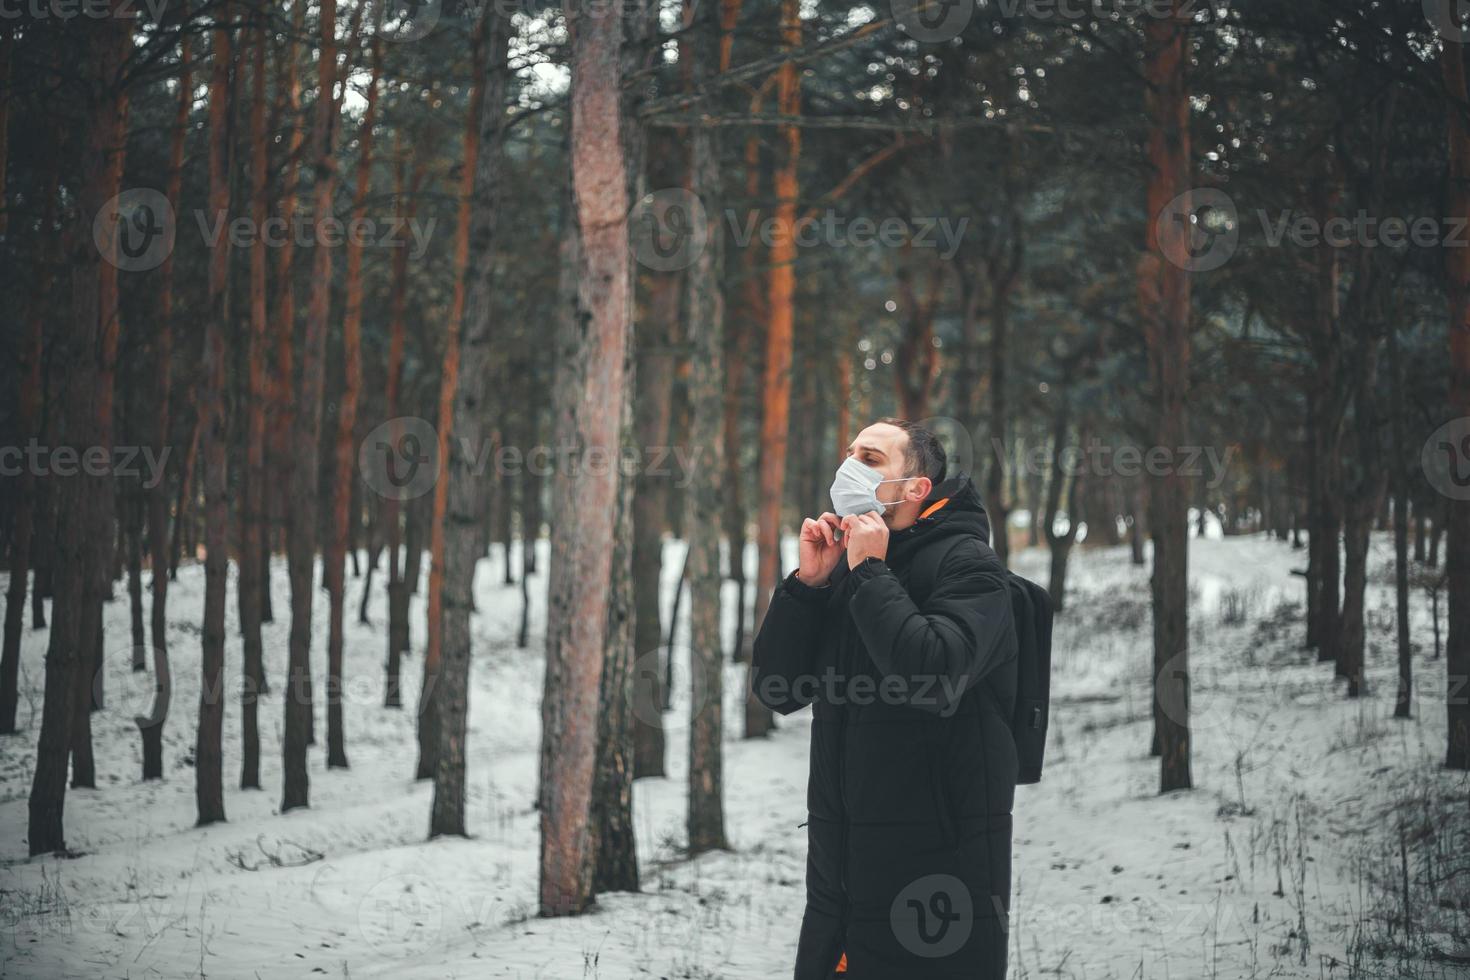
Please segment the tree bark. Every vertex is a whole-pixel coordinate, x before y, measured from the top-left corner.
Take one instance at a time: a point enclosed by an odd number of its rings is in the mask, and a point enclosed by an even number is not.
[[[329,626],[326,691],[328,768],[348,767],[341,696],[345,613],[345,556],[350,536],[349,529],[358,514],[352,505],[356,495],[354,439],[362,380],[361,330],[363,286],[362,275],[363,241],[359,236],[348,236],[345,252],[346,280],[342,341],[343,359],[343,385],[338,407],[334,448],[333,507],[328,545],[324,557],[324,576],[329,598]],[[351,211],[352,221],[364,219],[371,180],[374,124],[378,86],[382,62],[381,36],[375,36],[372,45],[372,66],[359,135],[360,155]]]
[[[639,467],[633,504],[634,533],[632,563],[635,608],[634,737],[634,777],[665,776],[665,742],[662,722],[659,659],[662,631],[660,605],[662,568],[662,540],[668,502],[667,477],[647,473],[648,467]],[[635,403],[637,445],[646,448],[668,445],[674,374],[674,358],[670,348],[674,324],[680,313],[680,287],[683,276],[654,272],[648,305],[649,314],[639,326],[636,376],[639,395]]]
[[[1179,222],[1158,221],[1167,204],[1191,186],[1189,96],[1185,81],[1188,22],[1177,0],[1170,0],[1169,15],[1151,18],[1146,26],[1144,69],[1149,127],[1146,249],[1138,261],[1139,307],[1149,354],[1155,444],[1178,451],[1185,445],[1190,343],[1190,278],[1184,269],[1165,258],[1189,255],[1185,237],[1190,231]],[[1155,547],[1151,582],[1154,628],[1154,703],[1155,741],[1161,757],[1161,792],[1191,788],[1187,609],[1188,599],[1188,487],[1178,465],[1152,477],[1149,521]]]
[[[240,788],[260,789],[258,707],[263,670],[262,625],[262,594],[268,586],[263,560],[266,515],[265,429],[267,338],[267,310],[266,251],[258,242],[249,253],[249,331],[248,342],[245,467],[238,585],[240,622],[242,634],[242,734]],[[251,206],[253,219],[261,228],[269,215],[267,196],[266,55],[269,35],[263,26],[254,31],[250,125]]]
[[[44,394],[44,339],[47,303],[56,274],[60,236],[55,229],[60,170],[56,165],[58,133],[52,126],[42,134],[42,157],[49,165],[43,191],[40,230],[46,242],[36,259],[20,354],[16,436],[21,440],[41,437],[41,412]],[[31,554],[38,517],[38,499],[41,495],[40,476],[23,467],[15,484],[14,534],[11,545],[3,647],[0,657],[0,734],[17,734],[18,682],[21,634],[24,622]],[[8,32],[3,43],[8,47],[13,43]],[[38,580],[35,597],[40,597],[40,584]]]
[[[780,575],[780,537],[788,445],[795,292],[795,224],[798,203],[801,130],[795,126],[783,126],[780,131],[781,155],[773,179],[777,202],[768,289],[768,326],[763,383],[758,549],[759,553],[755,618],[758,630]],[[800,73],[794,61],[785,61],[777,71],[778,113],[795,117],[801,110]],[[754,697],[747,674],[745,709],[745,737],[763,737],[775,727],[774,714]],[[803,31],[798,0],[781,0],[781,46],[792,52],[801,46]]]
[[[1394,714],[1398,718],[1409,718],[1412,714],[1413,664],[1410,630],[1409,582],[1409,483],[1404,460],[1405,439],[1404,424],[1403,369],[1396,331],[1390,330],[1388,336],[1393,403],[1392,408],[1391,480],[1393,495],[1393,526],[1395,553],[1395,592],[1398,677]]]
[[[307,763],[313,705],[309,657],[314,586],[325,343],[330,301],[332,250],[318,240],[313,254],[312,285],[301,352],[300,380],[291,424],[295,461],[292,474],[288,558],[292,608],[283,746],[283,811],[309,805],[309,781]],[[312,143],[315,177],[313,212],[319,222],[331,216],[336,173],[333,145],[336,105],[333,93],[336,82],[336,0],[321,0],[317,103]]]
[[[1070,407],[1064,396],[1058,395],[1060,399],[1054,418],[1051,458],[1046,507],[1043,521],[1045,535],[1051,554],[1048,590],[1054,611],[1061,612],[1065,609],[1065,589],[1067,565],[1071,550],[1075,542],[1079,519],[1078,511],[1081,467],[1074,457],[1072,465],[1076,467],[1070,474],[1066,472],[1068,457],[1066,443],[1070,422]],[[1055,528],[1062,503],[1064,488],[1066,493],[1067,528],[1066,532],[1058,532]],[[1083,439],[1079,430],[1079,445]]]
[[[226,588],[228,571],[228,433],[225,409],[230,253],[226,237],[209,252],[208,277],[208,316],[204,341],[203,381],[200,387],[199,410],[204,423],[203,440],[205,511],[205,596],[201,654],[202,673],[195,766],[197,825],[202,826],[225,820],[222,783],[223,681]],[[208,194],[210,214],[227,215],[230,203],[229,165],[232,40],[229,26],[231,5],[228,1],[213,33],[209,90]]]
[[[1446,768],[1470,770],[1470,699],[1467,695],[1466,679],[1470,676],[1470,501],[1445,499],[1448,521],[1447,545],[1449,622],[1446,649],[1447,689],[1447,731]],[[1467,129],[1467,87],[1463,45],[1447,42],[1441,45],[1440,58],[1446,92],[1450,100],[1448,112],[1449,170],[1449,214],[1461,218],[1470,217],[1470,133]],[[1470,415],[1470,249],[1446,249],[1449,307],[1450,403],[1453,414],[1461,419]]]
[[[143,780],[163,778],[162,736],[171,701],[171,678],[167,642],[167,595],[171,552],[169,538],[170,487],[165,478],[148,492],[148,522],[151,596],[150,621],[155,695],[149,714],[135,716],[142,744]],[[157,452],[162,452],[169,443],[174,332],[174,254],[171,250],[160,269],[158,333],[154,355],[154,410],[150,437]],[[193,92],[189,33],[180,33],[180,70],[178,96],[170,142],[166,198],[176,210],[181,199],[184,158]],[[184,5],[182,16],[187,19],[189,9]]]
[[[689,387],[692,412],[690,444],[703,450],[703,462],[692,470],[686,517],[690,598],[690,675],[689,792],[687,822],[689,856],[728,847],[724,825],[722,759],[723,723],[723,662],[720,622],[722,585],[719,536],[711,531],[719,526],[722,506],[724,374],[722,362],[724,309],[720,288],[723,237],[720,220],[718,156],[712,129],[698,126],[691,133],[690,190],[705,203],[708,225],[708,243],[687,273],[691,375]],[[693,66],[697,75],[707,75],[716,37],[711,37]],[[707,29],[715,27],[713,6],[702,17]]]
[[[107,17],[81,19],[75,26],[81,49],[76,64],[80,77],[83,167],[69,257],[72,308],[58,340],[62,362],[68,364],[58,395],[59,436],[72,446],[100,445],[98,405],[101,364],[97,353],[108,348],[103,335],[117,327],[101,320],[101,269],[105,264],[91,237],[93,221],[116,193],[125,136],[122,114],[118,112],[119,71],[131,42],[132,21],[118,15],[122,0],[110,0]],[[57,482],[54,619],[46,655],[42,719],[28,809],[28,848],[31,855],[65,850],[64,815],[68,754],[72,739],[80,678],[90,687],[91,671],[84,667],[83,654],[93,641],[82,614],[89,590],[99,577],[99,538],[112,530],[105,526],[104,477],[81,475]]]
[[[471,230],[482,131],[484,127],[485,23],[483,19],[476,29],[473,44],[473,78],[464,136],[458,200],[458,217],[453,251],[455,275],[454,288],[447,324],[441,372],[437,424],[437,460],[450,461],[461,364],[461,346],[464,327]],[[449,495],[454,480],[452,473],[442,474],[434,485],[433,516],[430,526],[430,572],[427,605],[426,643],[419,709],[417,779],[435,778],[442,728],[439,712],[439,674],[443,649],[445,568]],[[475,558],[480,554],[478,530],[481,516],[477,481],[471,477],[465,491],[471,495],[467,511],[456,518],[455,546],[473,549],[465,575],[472,579]],[[486,321],[478,328],[489,335],[488,311],[476,314]],[[470,439],[477,426],[460,437]],[[472,597],[467,594],[468,608],[472,608]],[[471,403],[479,405],[478,391]],[[486,232],[487,245],[494,228]],[[478,443],[465,443],[473,450]],[[470,425],[467,415],[460,420]]]
[[[567,462],[579,471],[553,526],[552,596],[557,604],[550,609],[540,771],[540,908],[543,915],[579,914],[589,904],[594,866],[590,820],[598,730],[598,707],[616,534],[604,515],[614,513],[619,499],[619,470],[606,462],[616,457],[622,418],[607,408],[623,404],[630,287],[627,229],[627,172],[623,160],[620,52],[623,29],[618,8],[594,7],[573,14],[571,25],[571,153],[574,202],[581,243],[578,284],[581,379],[568,416],[560,418],[559,441],[577,447]],[[580,468],[602,456],[603,464]]]
[[[482,11],[475,48],[475,79],[466,142],[462,240],[457,238],[456,248],[464,247],[462,277],[468,277],[462,320],[449,321],[463,332],[458,342],[463,373],[450,410],[452,424],[460,436],[447,458],[450,470],[441,477],[435,493],[447,483],[447,518],[453,533],[443,546],[442,657],[437,685],[438,723],[430,835],[467,835],[464,815],[468,695],[474,575],[479,556],[474,528],[479,510],[478,480],[462,447],[474,454],[487,435],[485,412],[494,354],[493,296],[495,283],[493,254],[501,173],[501,152],[507,67],[508,21],[490,9]]]

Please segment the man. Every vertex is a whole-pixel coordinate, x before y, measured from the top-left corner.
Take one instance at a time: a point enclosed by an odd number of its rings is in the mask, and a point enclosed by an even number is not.
[[[989,524],[977,492],[967,475],[948,479],[946,455],[932,431],[903,420],[883,419],[857,435],[832,487],[834,511],[802,522],[799,569],[777,587],[754,646],[752,684],[759,700],[785,715],[812,704],[806,905],[794,968],[798,980],[1003,980],[1006,968],[1006,931],[1010,884],[1011,812],[1017,773],[1016,749],[1007,723],[1016,685],[1016,638],[1004,568],[989,546]]]

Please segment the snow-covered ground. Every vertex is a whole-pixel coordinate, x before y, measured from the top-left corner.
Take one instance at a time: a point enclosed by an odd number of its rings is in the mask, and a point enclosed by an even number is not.
[[[311,809],[279,815],[281,707],[278,694],[261,706],[264,791],[237,791],[240,715],[233,697],[226,708],[226,823],[196,830],[190,753],[197,706],[202,569],[183,567],[169,597],[176,685],[162,782],[140,783],[141,749],[132,718],[151,698],[151,680],[130,672],[126,592],[107,606],[107,707],[93,716],[99,788],[67,794],[67,843],[82,856],[26,858],[25,832],[46,634],[26,632],[19,736],[0,740],[0,974],[17,977],[262,977],[751,978],[788,977],[802,907],[808,718],[803,713],[760,742],[739,739],[741,668],[729,667],[725,775],[727,826],[734,851],[682,860],[687,702],[669,715],[669,779],[639,781],[634,792],[643,893],[601,896],[596,913],[573,919],[535,919],[537,823],[534,811],[545,577],[544,573],[534,578],[531,646],[515,648],[520,587],[501,585],[499,557],[480,566],[472,675],[468,839],[426,841],[431,787],[414,781],[414,711],[382,708],[385,600],[375,585],[369,628],[350,615],[346,649],[348,770],[326,770],[324,743],[311,750]],[[1438,769],[1444,746],[1443,661],[1433,661],[1426,599],[1415,593],[1418,688],[1413,721],[1394,721],[1389,540],[1376,537],[1369,611],[1369,697],[1351,704],[1301,643],[1302,552],[1262,537],[1191,541],[1195,791],[1157,796],[1158,764],[1147,755],[1150,656],[1147,569],[1130,565],[1126,549],[1078,549],[1055,641],[1054,717],[1044,782],[1018,790],[1011,956],[1013,978],[1464,977],[1464,907],[1419,893],[1428,849],[1447,846],[1422,834],[1446,799],[1465,809],[1466,780]],[[1402,928],[1400,827],[1410,875],[1413,940],[1434,957],[1376,962]],[[275,623],[265,626],[269,677],[283,676],[288,623],[285,567],[274,567]],[[241,663],[232,583],[227,668],[234,677]],[[1045,551],[1019,554],[1017,570],[1045,583]],[[420,657],[405,661],[405,704],[416,704]],[[671,541],[665,563],[668,602],[683,548]],[[320,671],[326,630],[322,595],[313,658]],[[415,643],[422,643],[422,601],[415,600]],[[348,579],[352,610],[363,580]]]

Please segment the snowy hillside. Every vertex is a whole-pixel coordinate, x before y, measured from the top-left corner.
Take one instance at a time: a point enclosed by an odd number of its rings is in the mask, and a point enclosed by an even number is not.
[[[684,789],[681,778],[639,781],[634,795],[644,893],[602,897],[594,915],[562,920],[535,919],[537,822],[534,810],[544,573],[534,578],[531,646],[515,649],[520,587],[500,585],[499,561],[481,563],[472,684],[468,816],[474,839],[426,841],[431,787],[414,783],[414,712],[382,708],[385,604],[375,585],[371,628],[350,623],[346,651],[346,738],[351,770],[325,770],[325,745],[312,747],[311,809],[280,816],[280,694],[261,707],[264,792],[237,791],[239,706],[226,706],[226,823],[196,830],[190,752],[197,706],[202,569],[182,567],[170,604],[176,685],[162,783],[140,783],[141,747],[132,719],[151,699],[151,679],[130,673],[126,640],[107,659],[107,708],[93,716],[99,788],[67,793],[66,839],[79,858],[28,857],[24,839],[46,634],[26,632],[20,717],[26,735],[0,740],[0,907],[6,928],[0,971],[5,977],[295,977],[714,978],[764,980],[789,976],[803,899],[808,712],[784,721],[772,739],[752,743],[726,732],[726,823],[735,851],[683,862]],[[1261,536],[1191,542],[1195,792],[1159,798],[1157,764],[1147,756],[1150,655],[1147,568],[1130,566],[1126,549],[1078,549],[1055,642],[1054,719],[1044,782],[1018,790],[1011,951],[1012,977],[1124,978],[1466,976],[1465,910],[1455,911],[1451,879],[1432,897],[1417,882],[1450,874],[1431,854],[1466,842],[1426,837],[1447,802],[1465,809],[1465,781],[1437,769],[1444,744],[1444,661],[1433,661],[1427,599],[1414,594],[1417,689],[1413,721],[1394,721],[1390,542],[1376,537],[1369,598],[1369,697],[1350,704],[1312,653],[1300,650],[1303,553]],[[265,627],[267,676],[285,671],[288,592],[283,561],[274,573],[276,622]],[[668,716],[671,774],[684,772],[687,703]],[[108,637],[128,637],[126,595],[106,606]],[[742,670],[728,668],[726,725],[738,725]],[[1017,570],[1045,583],[1045,551],[1019,554]],[[227,672],[241,667],[232,582]],[[1409,942],[1403,941],[1402,853],[1412,879]],[[405,662],[405,704],[416,704],[420,656]],[[664,568],[669,602],[682,546],[670,543]],[[326,603],[322,597],[313,669],[323,669]],[[1375,963],[1373,953],[1407,948],[1423,955]],[[412,610],[416,645],[422,645],[422,596]],[[363,580],[348,583],[351,610]]]

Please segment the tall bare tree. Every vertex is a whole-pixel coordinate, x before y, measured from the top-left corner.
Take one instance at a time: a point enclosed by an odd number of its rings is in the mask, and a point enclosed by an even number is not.
[[[300,377],[294,411],[292,440],[296,459],[292,475],[288,561],[291,590],[291,618],[283,743],[283,811],[309,805],[307,756],[312,710],[310,670],[311,616],[313,600],[319,479],[318,458],[320,443],[325,346],[330,300],[332,250],[319,241],[314,249],[310,296],[301,352]],[[337,108],[334,92],[336,83],[336,0],[322,0],[319,13],[318,93],[312,143],[315,177],[313,214],[319,223],[331,216],[336,175],[333,139]]]
[[[262,594],[268,586],[268,569],[263,569],[267,520],[265,454],[266,364],[268,360],[266,250],[258,241],[249,252],[249,317],[244,492],[241,525],[238,592],[242,648],[242,747],[240,788],[260,788],[259,763],[258,705],[263,678],[262,617]],[[269,214],[266,109],[266,77],[268,33],[263,24],[253,31],[250,125],[250,201],[252,220],[263,228]]]
[[[438,703],[434,783],[430,835],[467,835],[465,820],[466,743],[474,576],[480,553],[476,536],[466,532],[477,524],[479,489],[471,458],[489,430],[485,412],[496,349],[493,313],[495,292],[494,253],[505,108],[509,22],[489,6],[480,15],[475,46],[472,110],[468,125],[476,134],[476,153],[466,155],[466,292],[458,342],[462,371],[451,412],[458,438],[447,459],[450,471],[439,479],[448,485],[447,521],[460,531],[443,543],[442,651],[435,696]]]
[[[780,152],[773,179],[777,203],[768,282],[766,351],[763,384],[758,535],[758,566],[755,617],[758,628],[780,576],[780,535],[789,432],[796,279],[796,224],[799,190],[801,131],[795,124],[780,127]],[[787,60],[776,70],[778,113],[795,118],[801,109],[800,72],[795,60]],[[782,47],[793,52],[801,47],[803,33],[799,0],[781,0],[780,33]],[[747,690],[744,721],[746,738],[763,736],[774,728],[774,715]]]
[[[1153,402],[1153,429],[1156,445],[1176,450],[1185,445],[1191,300],[1190,279],[1182,261],[1190,254],[1187,237],[1191,232],[1187,222],[1168,220],[1165,212],[1190,186],[1189,98],[1185,80],[1188,20],[1178,0],[1170,0],[1168,15],[1150,18],[1146,27],[1144,69],[1148,126],[1147,238],[1137,268],[1139,308],[1148,350]],[[1152,581],[1155,743],[1161,757],[1161,792],[1191,787],[1188,711],[1189,679],[1188,669],[1187,584],[1189,490],[1179,466],[1168,466],[1152,478],[1149,523],[1155,545]]]
[[[576,470],[558,477],[573,480],[566,506],[554,519],[545,690],[543,702],[539,800],[541,824],[540,907],[543,915],[579,914],[590,902],[594,856],[591,845],[590,810],[597,745],[599,696],[614,546],[614,529],[605,518],[618,507],[620,472],[615,464],[623,418],[606,407],[623,405],[629,324],[629,258],[627,234],[627,174],[623,156],[620,52],[623,30],[620,9],[594,5],[571,15],[571,150],[572,182],[581,249],[578,295],[582,329],[580,386],[569,401],[573,412],[558,419],[558,439],[576,448],[567,463]]]
[[[225,820],[222,781],[223,679],[226,589],[228,570],[228,433],[225,406],[227,332],[229,328],[229,237],[224,235],[208,254],[208,312],[204,343],[203,376],[199,391],[199,410],[204,421],[205,565],[205,595],[201,658],[202,680],[199,704],[195,772],[197,816],[199,826]],[[229,152],[230,148],[229,111],[233,49],[231,33],[232,4],[227,1],[212,32],[208,143],[208,205],[211,215],[227,215],[230,202]]]
[[[1470,501],[1445,500],[1448,517],[1447,556],[1449,621],[1446,646],[1447,692],[1447,731],[1446,768],[1470,770],[1470,700],[1465,691],[1470,672]],[[1449,179],[1449,214],[1462,218],[1470,217],[1470,98],[1467,88],[1464,45],[1451,38],[1442,38],[1440,60],[1448,103]],[[1470,418],[1470,248],[1446,249],[1449,308],[1450,404],[1455,417]]]
[[[348,767],[341,696],[345,606],[345,560],[351,522],[358,518],[352,506],[356,482],[353,477],[355,432],[358,402],[362,385],[362,359],[363,239],[359,236],[348,236],[345,257],[346,276],[343,324],[343,388],[338,404],[337,424],[333,449],[334,496],[329,540],[324,559],[324,578],[329,597],[328,663],[326,692],[328,768]],[[370,191],[377,98],[382,65],[382,36],[375,34],[372,43],[372,65],[359,137],[359,159],[351,211],[352,221],[360,221],[365,217],[367,198]]]
[[[71,309],[58,336],[59,354],[68,365],[57,391],[58,436],[75,445],[102,445],[98,411],[103,357],[109,345],[104,334],[117,328],[116,321],[102,321],[101,271],[105,266],[90,233],[97,216],[116,223],[115,199],[125,138],[124,114],[118,110],[123,88],[122,70],[131,44],[132,20],[119,15],[124,0],[109,0],[104,17],[80,18],[66,37],[76,42],[77,90],[82,127],[78,146],[84,156],[67,264],[71,271]],[[89,706],[76,696],[80,686],[91,687],[90,653],[94,635],[87,627],[85,608],[99,578],[100,540],[113,532],[104,522],[107,515],[105,476],[80,475],[57,482],[53,618],[46,659],[42,719],[29,803],[27,844],[31,855],[65,850],[64,811],[68,759],[76,712]]]

